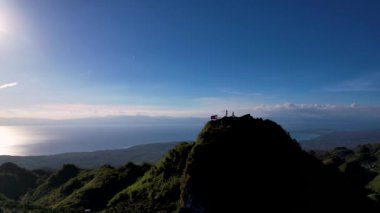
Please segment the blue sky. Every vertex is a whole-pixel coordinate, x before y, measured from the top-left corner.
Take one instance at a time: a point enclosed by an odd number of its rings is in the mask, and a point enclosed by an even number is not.
[[[266,117],[289,114],[289,118],[335,116],[339,117],[356,116],[379,119],[380,109],[380,1],[353,1],[272,0],[258,1],[192,1],[178,0],[174,1],[138,0],[119,1],[91,0],[32,0],[0,0],[0,118],[43,118],[62,119],[126,115],[170,116],[179,117],[201,117],[216,113],[221,115],[226,108],[240,114],[251,113]]]

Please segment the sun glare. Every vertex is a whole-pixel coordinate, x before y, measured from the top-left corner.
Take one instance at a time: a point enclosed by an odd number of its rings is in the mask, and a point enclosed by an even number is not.
[[[0,22],[0,33],[6,33],[7,31],[7,29],[3,26],[2,26]]]
[[[5,34],[3,33],[8,33],[9,29],[8,31],[8,27],[7,25],[6,18],[2,15],[0,13],[0,33]]]
[[[19,130],[13,127],[0,127],[0,155],[17,155],[22,154],[18,147],[18,146],[22,145],[25,141],[25,138],[21,135],[23,135]]]
[[[20,22],[18,17],[14,15],[11,10],[6,10],[2,8],[1,9],[1,4],[0,7],[0,15],[0,36],[5,36],[10,37],[15,35],[17,30],[17,26],[19,26]]]

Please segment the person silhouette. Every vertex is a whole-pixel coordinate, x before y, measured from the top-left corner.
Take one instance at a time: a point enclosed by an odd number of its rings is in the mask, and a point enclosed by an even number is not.
[[[228,110],[224,111],[226,112],[225,117],[228,117]]]

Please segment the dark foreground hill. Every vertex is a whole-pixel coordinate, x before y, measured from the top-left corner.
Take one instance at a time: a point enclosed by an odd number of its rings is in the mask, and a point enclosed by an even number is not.
[[[369,192],[364,186],[361,179],[356,179],[332,165],[326,165],[313,156],[303,151],[295,141],[279,125],[269,120],[256,119],[247,115],[242,117],[227,117],[207,123],[195,143],[181,143],[171,150],[155,165],[151,166],[145,164],[140,166],[130,163],[118,168],[105,166],[92,170],[82,170],[73,165],[67,165],[45,178],[39,179],[39,183],[19,199],[19,207],[9,201],[3,203],[14,208],[29,208],[36,212],[47,210],[57,212],[83,211],[124,212],[130,213],[145,212],[178,212],[187,213],[240,212],[318,212],[330,211],[343,212],[374,212],[379,210],[376,202],[366,197]]]
[[[269,120],[255,119],[247,115],[239,118],[230,117],[208,123],[202,131],[188,158],[186,167],[182,178],[180,206],[182,212],[245,212],[259,212],[263,209],[267,212],[320,212],[326,209],[335,210],[339,212],[357,210],[369,212],[375,206],[365,197],[365,193],[360,190],[341,173],[334,169],[326,166],[313,157],[302,151],[298,144],[277,124]]]

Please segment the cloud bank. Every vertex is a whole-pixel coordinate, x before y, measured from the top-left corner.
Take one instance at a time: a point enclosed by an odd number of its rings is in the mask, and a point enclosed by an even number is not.
[[[380,124],[380,106],[368,106],[355,103],[343,105],[344,104],[316,104],[294,103],[268,104],[257,104],[249,102],[236,102],[223,100],[215,98],[202,99],[196,107],[187,108],[183,108],[136,105],[113,105],[79,104],[55,104],[36,106],[30,106],[27,108],[17,108],[0,111],[0,121],[5,119],[10,120],[17,118],[37,119],[36,118],[61,120],[84,119],[91,119],[95,118],[102,119],[110,123],[111,119],[117,118],[129,120],[132,116],[148,121],[154,121],[157,117],[157,121],[164,117],[169,118],[188,118],[189,122],[194,118],[200,118],[205,121],[213,114],[217,114],[221,117],[225,115],[225,109],[229,110],[231,116],[232,111],[237,116],[241,116],[245,114],[250,114],[255,117],[268,118],[280,123],[287,129],[310,129],[314,128],[323,129],[372,129],[379,128]],[[153,118],[148,120],[143,116]]]

